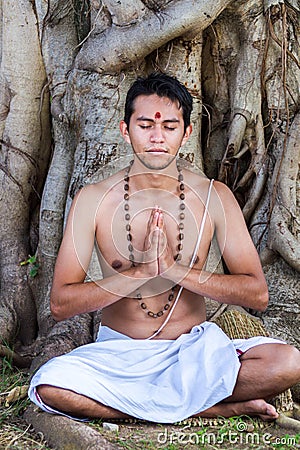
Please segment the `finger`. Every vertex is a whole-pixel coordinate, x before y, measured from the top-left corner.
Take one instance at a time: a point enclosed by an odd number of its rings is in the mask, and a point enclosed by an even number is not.
[[[147,234],[149,235],[153,230],[157,223],[157,218],[155,218],[156,210],[157,209],[153,209],[150,214],[147,225]]]
[[[157,208],[153,210],[152,213],[151,229],[153,230],[158,226],[158,222],[160,213],[160,210]]]
[[[163,253],[165,250],[167,243],[166,231],[163,219],[162,217],[159,217],[159,222],[158,220],[159,225],[157,227],[158,231],[159,229],[158,241],[158,245],[157,249],[158,253],[158,257],[160,257]]]
[[[161,230],[162,230],[165,235],[166,235],[166,225],[163,212],[160,209],[159,213],[158,222],[157,224]]]
[[[163,227],[164,222],[163,213],[161,210],[158,210],[158,215],[157,226],[162,229]]]
[[[155,208],[151,211],[151,212],[148,223],[147,232],[145,237],[146,249],[148,250],[157,252],[157,248],[159,236],[159,230],[157,225],[159,216],[159,210]]]
[[[160,229],[156,226],[151,232],[148,237],[148,244],[145,250],[144,254],[144,258],[145,262],[149,262],[150,263],[156,261],[158,258],[157,252],[158,250],[159,241]]]

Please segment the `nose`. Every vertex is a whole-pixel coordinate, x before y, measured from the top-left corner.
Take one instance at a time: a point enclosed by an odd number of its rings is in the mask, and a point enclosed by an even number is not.
[[[157,125],[153,127],[150,138],[151,142],[156,143],[160,143],[164,142],[164,137],[162,131],[161,126],[157,124]]]

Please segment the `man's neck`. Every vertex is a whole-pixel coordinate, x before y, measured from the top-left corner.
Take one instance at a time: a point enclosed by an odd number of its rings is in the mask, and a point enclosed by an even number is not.
[[[130,170],[129,175],[131,179],[131,182],[134,186],[135,190],[141,190],[149,188],[156,189],[173,190],[175,185],[177,185],[178,181],[178,171],[176,159],[173,160],[166,168],[160,169],[153,169],[147,168],[136,156]]]

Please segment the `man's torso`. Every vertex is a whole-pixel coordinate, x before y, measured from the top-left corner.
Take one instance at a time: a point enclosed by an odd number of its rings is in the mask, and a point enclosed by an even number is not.
[[[135,265],[140,263],[145,239],[147,225],[151,210],[158,205],[164,212],[166,220],[166,231],[175,259],[179,252],[181,256],[180,264],[188,268],[196,243],[203,216],[209,183],[206,178],[184,171],[185,178],[184,201],[179,198],[180,191],[177,187],[173,192],[155,188],[151,188],[131,193],[129,201],[125,202],[124,198],[125,194],[123,176],[118,174],[107,181],[99,183],[99,204],[96,217],[96,237],[98,254],[103,276],[107,277],[118,272],[122,272],[130,267],[129,255],[133,253]],[[156,277],[128,296],[103,309],[102,314],[102,323],[118,331],[134,338],[146,338],[159,328],[169,312],[175,300],[179,285],[172,291],[173,283],[161,277]],[[166,328],[159,334],[158,339],[174,339],[183,333],[189,332],[193,326],[202,322],[206,319],[205,310],[205,303],[203,297],[183,289],[178,303]],[[208,215],[194,268],[200,269],[204,266],[214,231],[213,219]],[[153,314],[159,313],[159,317],[153,318]],[[179,233],[183,233],[182,240],[179,239]],[[179,223],[183,224],[183,228],[179,230]],[[129,205],[125,211],[124,207],[125,203]],[[130,223],[130,232],[126,228]],[[184,203],[184,210],[179,206]],[[177,246],[182,243],[182,250]]]

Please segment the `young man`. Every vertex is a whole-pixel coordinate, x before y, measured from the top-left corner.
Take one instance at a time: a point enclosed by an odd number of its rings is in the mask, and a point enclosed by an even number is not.
[[[135,82],[128,92],[125,109],[125,118],[120,125],[121,135],[133,148],[135,161],[122,171],[102,182],[83,188],[74,199],[56,265],[51,298],[51,307],[54,318],[60,320],[82,313],[102,310],[102,321],[96,342],[79,348],[68,354],[53,359],[40,368],[31,381],[30,398],[46,411],[62,413],[78,418],[88,417],[117,418],[132,416],[152,421],[173,422],[195,415],[210,417],[244,414],[258,415],[264,419],[276,419],[277,411],[266,401],[300,380],[300,356],[296,349],[279,341],[261,337],[230,341],[215,324],[206,322],[204,296],[221,302],[264,311],[268,301],[267,287],[258,256],[247,230],[242,214],[230,190],[220,182],[213,182],[178,166],[176,158],[180,147],[186,143],[192,130],[190,123],[192,99],[186,88],[173,78],[162,74],[154,74]],[[213,235],[215,235],[230,275],[208,273],[204,268]],[[104,279],[84,282],[95,241]]]

